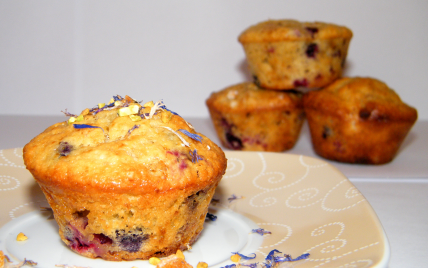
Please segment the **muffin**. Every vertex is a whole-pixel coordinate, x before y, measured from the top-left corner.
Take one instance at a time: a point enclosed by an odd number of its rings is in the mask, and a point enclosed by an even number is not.
[[[116,96],[108,105],[101,104],[93,109],[86,109],[78,116],[68,114],[70,120],[53,125],[30,141],[24,148],[23,158],[26,166],[40,186],[53,210],[55,218],[59,226],[59,233],[62,240],[70,249],[86,257],[117,261],[124,260],[147,259],[153,256],[161,257],[171,255],[179,249],[185,250],[196,241],[202,230],[208,207],[214,192],[226,169],[226,159],[223,151],[215,144],[203,135],[196,132],[190,124],[177,114],[167,109],[162,101],[142,105],[129,97]]]
[[[238,38],[244,49],[249,69],[253,76],[255,83],[264,88],[278,90],[297,89],[314,89],[328,85],[341,76],[347,54],[349,44],[353,34],[351,30],[345,27],[329,23],[317,22],[300,22],[293,20],[269,20],[247,28]]]
[[[312,91],[304,95],[303,102],[310,130],[313,147],[316,153],[325,158],[341,162],[367,164],[383,164],[392,161],[406,136],[417,119],[417,111],[403,102],[397,94],[384,83],[372,78],[354,77],[356,78],[342,78],[327,87],[317,91]]]
[[[228,87],[218,92],[214,92],[206,101],[214,126],[220,140],[224,147],[234,150],[255,151],[268,151],[277,152],[291,149],[295,144],[298,138],[304,118],[303,102],[301,93],[292,91],[274,91],[262,89],[255,84],[250,82],[245,82]]]

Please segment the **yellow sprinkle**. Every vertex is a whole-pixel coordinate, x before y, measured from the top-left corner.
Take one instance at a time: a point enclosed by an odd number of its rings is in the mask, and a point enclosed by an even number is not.
[[[140,106],[138,105],[130,105],[129,107],[133,115],[134,114],[138,114]]]
[[[177,250],[176,255],[177,257],[183,260],[185,260],[185,257],[182,251],[181,250]]]
[[[232,255],[230,259],[231,259],[232,262],[239,262],[241,257],[237,254],[233,254],[235,255]]]
[[[130,119],[135,122],[136,121],[140,121],[141,119],[141,117],[137,115],[129,115]]]
[[[139,106],[137,105],[130,105],[130,106],[122,108],[119,109],[119,116],[126,116],[130,115],[137,114],[139,110]]]
[[[149,259],[149,263],[153,265],[156,265],[160,263],[158,262],[162,261],[158,258],[156,257],[152,257]]]
[[[146,103],[142,106],[145,107],[153,107],[154,105],[153,101],[150,101]]]
[[[21,231],[17,236],[16,240],[19,241],[24,241],[28,239],[28,238],[25,234],[24,235]]]
[[[115,101],[114,104],[114,106],[118,106],[122,105],[122,102],[120,101]]]
[[[68,121],[69,125],[70,124],[76,121],[76,117],[70,117]]]
[[[105,105],[105,103],[99,103],[98,106],[99,109],[103,108]]]
[[[75,120],[75,122],[83,121],[84,120],[84,116],[82,114],[78,116]]]
[[[125,108],[120,108],[118,114],[119,112],[119,116],[127,116],[131,114],[131,111],[129,107],[123,107]]]
[[[208,264],[204,262],[200,262],[198,263],[196,268],[208,268]]]

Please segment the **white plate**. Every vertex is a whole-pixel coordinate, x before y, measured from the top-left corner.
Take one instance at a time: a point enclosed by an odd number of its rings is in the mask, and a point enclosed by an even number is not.
[[[387,267],[390,254],[388,241],[379,220],[368,202],[344,175],[325,161],[316,158],[279,153],[233,152],[227,151],[228,169],[217,190],[214,197],[220,201],[213,206],[218,217],[216,222],[207,222],[205,230],[190,252],[185,252],[186,260],[195,266],[198,261],[206,261],[213,267],[220,267],[230,263],[228,260],[232,251],[239,251],[245,254],[256,253],[257,258],[248,262],[263,262],[267,254],[274,248],[295,258],[305,252],[311,253],[307,260],[283,264],[288,267]],[[47,219],[48,215],[40,212],[38,207],[47,205],[42,193],[23,165],[21,149],[0,150],[0,227],[0,250],[19,260],[27,258],[37,262],[39,267],[52,267],[56,264],[78,265],[88,267],[110,267],[111,262],[84,258],[68,250],[61,242],[56,234],[56,223]],[[114,267],[152,267],[145,261],[114,263]],[[258,226],[272,233],[268,235],[250,234],[250,230]],[[18,242],[14,239],[19,232],[25,232],[29,238],[26,242]],[[241,197],[233,201],[227,200],[233,195]]]

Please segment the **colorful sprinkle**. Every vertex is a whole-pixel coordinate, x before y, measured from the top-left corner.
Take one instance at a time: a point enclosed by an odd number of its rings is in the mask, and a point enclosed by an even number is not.
[[[262,236],[266,234],[271,234],[271,232],[269,231],[267,231],[261,228],[257,228],[259,229],[252,229],[252,233],[256,233],[262,235]]]
[[[19,241],[23,241],[28,240],[28,237],[23,233],[21,232],[17,235],[16,240]]]
[[[239,197],[234,194],[232,194],[232,196],[228,198],[229,203],[233,201],[238,199],[242,199],[244,197],[241,196]]]
[[[196,267],[197,268],[208,268],[208,264],[204,262],[199,262]]]
[[[70,117],[68,121],[69,124],[76,122],[79,122],[84,120],[84,116],[82,115],[77,116],[79,117]]]
[[[213,215],[215,214],[208,213],[206,214],[206,218],[207,220],[216,221],[217,220],[217,216]]]
[[[37,264],[38,263],[30,260],[28,260],[24,258],[24,260],[19,263],[15,264],[6,264],[5,267],[16,268],[20,268],[24,266],[36,266]],[[6,258],[9,263],[10,261],[9,256],[8,258],[5,254],[5,258]]]
[[[191,150],[189,153],[191,157],[192,161],[192,163],[198,162],[199,160],[203,160],[203,158],[197,154],[197,150],[196,149],[192,152]]]
[[[100,128],[104,133],[104,129],[100,127],[96,126],[89,125],[85,124],[73,124],[73,127],[76,129],[92,128]]]
[[[132,121],[136,122],[137,121],[143,120],[142,119],[140,115],[129,115],[129,117]]]
[[[256,258],[256,254],[255,253],[251,253],[254,255],[252,256],[248,256],[241,254],[237,252],[232,252],[232,254],[237,255],[241,258],[245,260],[255,259]]]
[[[126,116],[138,114],[139,110],[139,106],[137,105],[130,105],[127,107],[120,108],[118,112],[119,116]]]
[[[310,255],[309,253],[305,253],[293,259],[290,255],[286,254],[284,254],[284,257],[274,257],[275,262],[283,262],[292,261],[296,261],[304,259],[307,259]]]
[[[73,117],[77,117],[77,115],[72,114],[67,111],[67,109],[64,110],[66,111],[60,111],[63,112],[66,116]]]
[[[149,263],[153,265],[156,265],[160,263],[158,262],[162,261],[158,258],[156,257],[152,257],[149,259]]]
[[[141,126],[139,125],[135,125],[130,129],[128,130],[128,134],[129,136],[132,132],[133,131]]]
[[[159,126],[161,127],[169,130],[174,133],[177,137],[179,137],[183,144],[184,145],[188,147],[191,145],[180,135],[175,131],[169,127],[165,126]]]
[[[202,141],[202,137],[200,135],[196,134],[194,134],[184,129],[178,129],[178,131],[179,131],[191,138],[195,140],[200,142]]]
[[[232,265],[227,265],[221,268],[233,268],[238,267],[234,264],[230,264]]]
[[[239,265],[242,266],[246,266],[252,268],[257,268],[258,267],[258,263],[253,263],[247,264],[243,263]]]

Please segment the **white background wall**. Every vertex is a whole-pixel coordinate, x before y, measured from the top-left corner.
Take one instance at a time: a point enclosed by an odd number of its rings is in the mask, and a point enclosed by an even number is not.
[[[212,92],[248,79],[243,50],[236,37],[248,26],[267,19],[291,18],[303,21],[324,21],[344,25],[353,30],[354,34],[350,47],[346,72],[347,76],[370,76],[384,81],[399,94],[404,101],[418,109],[419,119],[428,120],[428,88],[428,1],[382,0],[362,0],[354,1],[332,0],[220,0],[204,1],[198,0],[163,1],[0,1],[0,114],[60,115],[65,108],[74,113],[95,105],[99,102],[108,102],[112,95],[129,95],[138,100],[146,101],[163,99],[167,106],[183,116],[194,117],[208,117],[205,101]]]

